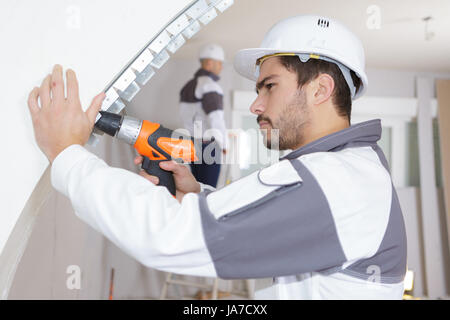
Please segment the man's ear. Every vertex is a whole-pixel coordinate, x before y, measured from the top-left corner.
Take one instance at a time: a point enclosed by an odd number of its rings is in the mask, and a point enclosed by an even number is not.
[[[334,90],[335,84],[333,79],[330,75],[325,73],[320,73],[315,80],[311,81],[312,89],[313,90],[311,100],[314,105],[318,105],[323,103],[330,99]]]

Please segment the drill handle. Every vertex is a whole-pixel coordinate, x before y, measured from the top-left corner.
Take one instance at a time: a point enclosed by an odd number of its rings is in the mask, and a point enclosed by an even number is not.
[[[151,160],[147,157],[143,156],[142,168],[150,175],[157,176],[159,179],[159,185],[167,187],[170,193],[174,196],[176,195],[176,189],[173,174],[171,171],[167,171],[160,168],[159,163],[163,161],[168,161],[166,160]]]

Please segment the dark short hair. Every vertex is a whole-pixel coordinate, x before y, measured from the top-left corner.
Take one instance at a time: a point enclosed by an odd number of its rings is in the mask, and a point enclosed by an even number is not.
[[[297,73],[297,79],[299,87],[304,85],[317,78],[320,74],[324,73],[328,74],[333,78],[335,85],[332,95],[332,101],[337,108],[338,116],[347,117],[350,123],[352,102],[350,90],[348,85],[342,73],[337,65],[327,61],[315,59],[309,59],[306,63],[301,62],[298,56],[278,56],[279,60],[284,67],[291,72],[294,71]],[[361,85],[361,81],[357,75],[351,70],[351,76],[357,92]]]

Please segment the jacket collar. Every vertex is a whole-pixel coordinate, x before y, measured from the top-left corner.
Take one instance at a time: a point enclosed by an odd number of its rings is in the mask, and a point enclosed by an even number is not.
[[[381,137],[381,119],[375,119],[353,125],[347,128],[323,137],[299,148],[279,159],[294,159],[306,154],[317,152],[333,152],[354,146],[369,146],[375,144]]]
[[[221,78],[215,74],[211,72],[201,68],[195,74],[195,78],[196,78],[200,76],[208,76],[214,80],[215,81],[217,81]]]

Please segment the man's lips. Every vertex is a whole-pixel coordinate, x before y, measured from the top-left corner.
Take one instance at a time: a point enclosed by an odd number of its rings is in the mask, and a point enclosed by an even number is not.
[[[271,122],[269,118],[261,115],[259,115],[256,120],[259,125],[260,129],[263,129],[261,128],[266,127],[271,126]]]
[[[260,121],[259,124],[260,127],[266,126],[270,125],[270,123],[266,121]]]

